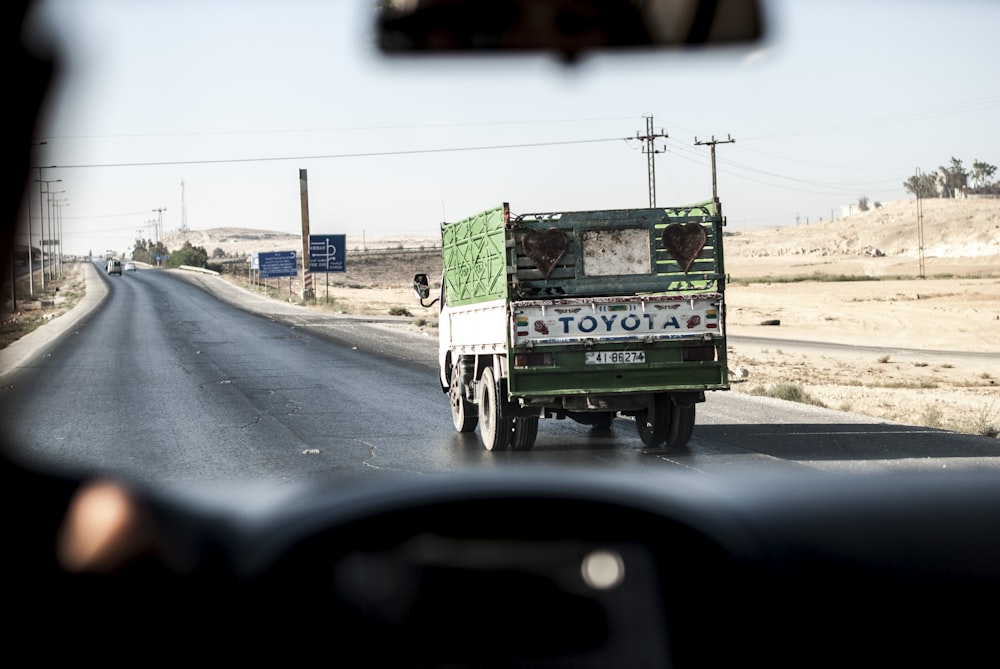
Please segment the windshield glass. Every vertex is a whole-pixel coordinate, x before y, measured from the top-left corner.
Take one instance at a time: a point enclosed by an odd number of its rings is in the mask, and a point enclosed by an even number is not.
[[[17,243],[27,249],[11,312],[36,312],[39,327],[72,322],[70,336],[5,353],[4,418],[14,451],[46,466],[111,470],[154,484],[263,478],[282,480],[434,474],[511,465],[720,469],[735,467],[939,467],[932,461],[991,462],[1000,423],[1000,211],[997,60],[993,55],[1000,5],[978,2],[766,2],[766,40],[751,47],[586,56],[569,65],[555,56],[386,57],[378,52],[372,2],[137,2],[43,0],[30,13],[32,47],[53,52],[58,66],[35,140]],[[428,274],[431,300],[440,296],[443,271],[492,272],[442,246],[442,227],[506,205],[508,218],[555,230],[552,213],[672,208],[657,224],[615,217],[613,238],[589,231],[549,249],[521,232],[500,241],[492,301],[530,301],[464,322],[447,310],[481,303],[473,292],[461,303],[424,306],[412,294],[413,274]],[[683,319],[646,316],[671,305],[644,282],[624,280],[652,263],[667,263],[691,307]],[[549,299],[565,297],[579,273],[584,298],[603,313],[551,316]],[[672,365],[660,390],[636,371],[651,364]],[[694,225],[684,239],[668,240],[670,222]],[[444,337],[472,336],[478,336],[447,349]],[[510,431],[483,446],[479,433]],[[87,312],[70,322],[66,311],[80,303]],[[698,332],[681,343],[668,328]],[[612,254],[619,265],[594,269]],[[521,274],[507,266],[534,260]]]

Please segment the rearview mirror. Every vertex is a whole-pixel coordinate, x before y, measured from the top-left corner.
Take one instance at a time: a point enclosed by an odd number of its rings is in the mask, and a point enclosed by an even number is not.
[[[381,0],[377,16],[378,45],[384,53],[547,51],[556,52],[569,61],[592,50],[696,47],[749,44],[760,41],[764,35],[764,19],[759,0]]]

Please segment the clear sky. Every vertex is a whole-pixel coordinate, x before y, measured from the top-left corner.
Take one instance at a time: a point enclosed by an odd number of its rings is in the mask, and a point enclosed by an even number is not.
[[[234,226],[300,232],[299,169],[308,170],[311,232],[355,236],[436,235],[439,221],[457,219],[508,201],[515,213],[648,206],[647,158],[635,136],[645,132],[647,114],[668,137],[656,142],[656,194],[659,207],[694,202],[711,197],[709,149],[694,140],[735,139],[717,148],[719,194],[731,227],[804,224],[828,219],[863,195],[885,202],[907,198],[901,183],[918,168],[931,172],[956,156],[968,167],[977,159],[1000,165],[1000,56],[997,52],[1000,3],[989,0],[927,1],[800,0],[767,3],[771,40],[759,49],[711,55],[670,53],[592,58],[570,69],[547,57],[386,61],[374,48],[367,0],[170,0],[43,0],[35,24],[56,35],[64,66],[33,160],[60,193],[65,253],[130,249],[136,237],[153,238],[152,222],[162,211],[164,231]],[[35,190],[31,210],[37,227],[38,196]]]

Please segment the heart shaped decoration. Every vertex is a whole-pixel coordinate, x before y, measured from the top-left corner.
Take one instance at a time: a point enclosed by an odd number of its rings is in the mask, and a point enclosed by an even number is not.
[[[567,249],[568,243],[565,233],[554,228],[543,231],[530,230],[522,236],[522,246],[524,251],[534,262],[543,275],[547,279],[555,266]]]
[[[698,223],[690,222],[684,225],[676,223],[668,225],[663,231],[661,240],[662,246],[677,262],[686,275],[689,271],[691,266],[706,244],[707,238],[704,228]]]

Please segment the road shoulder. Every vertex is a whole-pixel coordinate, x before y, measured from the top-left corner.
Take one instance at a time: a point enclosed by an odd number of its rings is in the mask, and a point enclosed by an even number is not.
[[[85,281],[85,293],[73,308],[52,320],[43,327],[38,328],[27,334],[0,351],[0,379],[6,378],[45,353],[66,333],[72,329],[102,303],[109,293],[108,285],[93,263],[85,262],[83,266]]]

